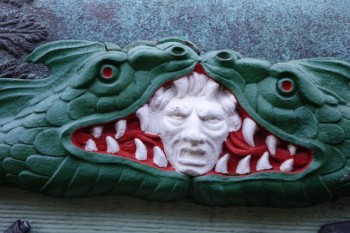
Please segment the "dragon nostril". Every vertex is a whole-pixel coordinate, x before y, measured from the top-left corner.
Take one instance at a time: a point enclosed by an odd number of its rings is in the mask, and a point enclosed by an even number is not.
[[[184,48],[177,46],[176,46],[171,49],[171,53],[175,56],[184,56],[186,54],[186,50]]]
[[[225,51],[222,51],[218,53],[217,56],[220,60],[225,61],[231,60],[232,58],[231,54],[229,52]]]

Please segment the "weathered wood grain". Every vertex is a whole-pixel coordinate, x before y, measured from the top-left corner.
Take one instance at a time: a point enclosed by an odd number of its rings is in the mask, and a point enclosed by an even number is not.
[[[44,196],[15,188],[9,187],[0,187],[0,232],[4,230],[16,219],[24,219],[29,221],[32,227],[32,233],[73,233],[82,232],[86,233],[95,232],[188,232],[223,232],[246,233],[301,232],[306,233],[317,232],[321,225],[336,221],[344,221],[350,219],[350,198],[344,198],[331,204],[325,204],[303,209],[253,208],[238,207],[220,208],[212,208],[198,205],[187,200],[175,203],[162,203],[152,202],[121,196],[94,198],[62,199]]]

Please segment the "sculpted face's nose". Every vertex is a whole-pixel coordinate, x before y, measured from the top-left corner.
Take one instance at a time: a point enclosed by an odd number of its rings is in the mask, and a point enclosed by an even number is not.
[[[205,143],[205,136],[202,130],[203,124],[202,126],[201,121],[199,117],[194,113],[193,113],[186,119],[186,123],[185,123],[181,133],[182,139],[186,142],[188,142],[194,145],[203,144]]]

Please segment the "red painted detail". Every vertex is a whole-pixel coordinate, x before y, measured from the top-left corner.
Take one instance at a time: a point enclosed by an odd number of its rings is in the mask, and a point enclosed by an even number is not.
[[[194,71],[195,72],[202,74],[206,74],[206,73],[203,67],[200,63],[197,63],[195,68]]]
[[[283,82],[282,80],[281,87],[282,89],[287,92],[291,91],[293,87],[293,83],[292,82],[288,80],[284,80]]]
[[[102,74],[104,78],[108,79],[112,77],[113,75],[113,71],[111,67],[104,67],[102,71]]]

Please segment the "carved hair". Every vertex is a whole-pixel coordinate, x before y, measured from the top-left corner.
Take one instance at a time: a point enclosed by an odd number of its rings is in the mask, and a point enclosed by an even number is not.
[[[156,114],[162,111],[173,98],[177,98],[182,99],[189,96],[198,96],[196,97],[205,96],[209,100],[217,100],[220,104],[226,114],[226,118],[228,122],[230,131],[235,131],[239,129],[241,125],[241,121],[236,111],[236,106],[237,102],[235,97],[229,91],[225,90],[223,86],[220,85],[205,75],[194,72],[191,75],[182,77],[175,81],[169,86],[159,88],[150,100],[148,105],[143,106],[137,113],[137,115],[141,122],[141,127],[143,130],[155,133],[158,131],[154,125],[149,122],[153,117],[148,114]]]

